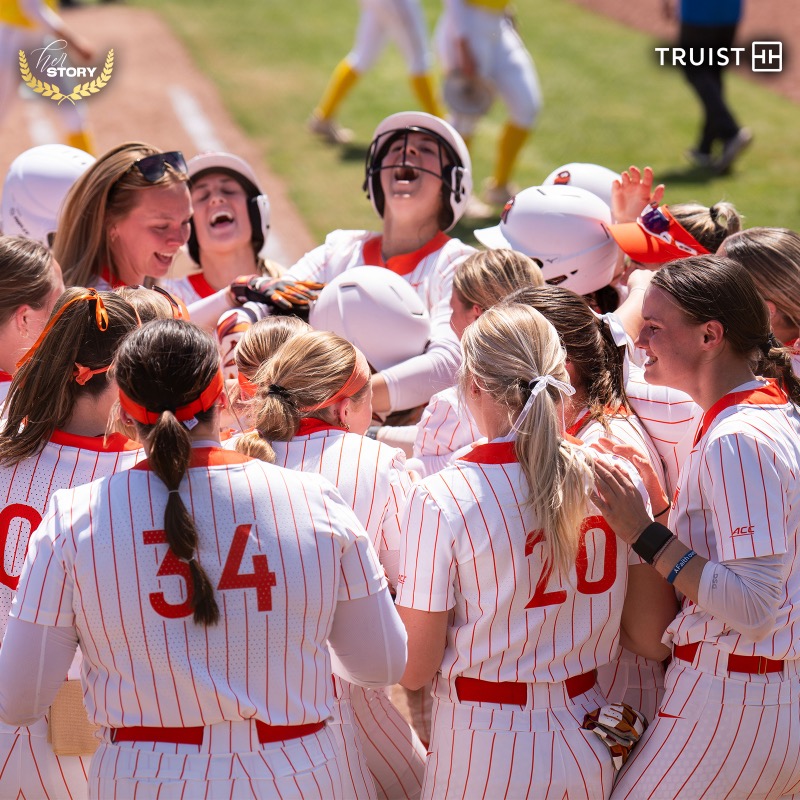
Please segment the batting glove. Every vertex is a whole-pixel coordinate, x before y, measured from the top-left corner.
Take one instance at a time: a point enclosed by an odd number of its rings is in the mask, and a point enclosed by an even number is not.
[[[230,288],[234,297],[240,304],[250,301],[261,303],[280,313],[293,312],[307,312],[310,305],[317,297],[324,284],[311,281],[297,281],[289,279],[257,276],[240,276],[231,284]]]

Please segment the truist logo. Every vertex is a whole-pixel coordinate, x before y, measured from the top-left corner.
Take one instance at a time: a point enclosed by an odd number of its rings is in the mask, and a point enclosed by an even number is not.
[[[656,47],[654,51],[657,55],[659,66],[678,66],[687,67],[716,66],[720,67],[749,65],[752,72],[760,73],[767,72],[781,72],[783,64],[783,43],[779,41],[753,41],[748,46],[728,47]]]

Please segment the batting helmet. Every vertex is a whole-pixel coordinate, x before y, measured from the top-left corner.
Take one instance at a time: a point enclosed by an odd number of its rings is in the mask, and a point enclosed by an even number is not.
[[[349,341],[364,353],[371,366],[378,372],[424,352],[430,336],[430,317],[421,299],[405,279],[387,269],[373,266],[359,266],[347,270],[325,285],[311,308],[309,322],[316,329],[333,331]]]
[[[233,154],[222,152],[208,152],[197,155],[188,162],[190,185],[208,173],[223,173],[235,179],[243,188],[248,198],[248,211],[251,228],[251,241],[256,258],[263,258],[270,225],[270,206],[268,197],[262,190],[255,172],[245,160]],[[193,223],[187,247],[190,256],[196,263],[200,264],[200,249]]]
[[[450,124],[436,116],[422,112],[401,112],[389,116],[380,123],[376,129],[366,158],[364,188],[378,215],[383,217],[385,200],[380,178],[383,160],[393,142],[411,133],[420,132],[431,135],[440,144],[440,173],[434,175],[442,181],[446,215],[444,230],[450,230],[464,213],[472,191],[471,157],[461,136]]]
[[[62,144],[47,144],[31,148],[18,155],[11,164],[5,178],[2,193],[2,207],[0,211],[0,229],[4,235],[14,235],[36,240],[50,247],[57,228],[62,204],[71,187],[95,160],[93,156],[79,149]]]
[[[566,185],[581,188],[589,191],[601,198],[611,208],[612,181],[620,179],[620,174],[600,165],[589,163],[573,162],[559,167],[551,173],[542,181],[542,185]]]
[[[584,189],[570,186],[554,185],[527,188],[506,203],[498,226],[474,231],[476,238],[489,248],[510,248],[541,261],[544,278],[548,283],[561,286],[582,295],[589,294],[609,284],[614,275],[619,249],[608,229],[611,222],[610,209],[599,197]]]

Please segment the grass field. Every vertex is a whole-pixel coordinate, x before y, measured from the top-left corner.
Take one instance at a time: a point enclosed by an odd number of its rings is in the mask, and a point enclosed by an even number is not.
[[[520,188],[538,184],[554,167],[569,161],[592,161],[619,171],[631,164],[650,164],[667,187],[666,202],[694,200],[709,204],[721,199],[731,200],[745,216],[745,224],[784,226],[800,230],[800,192],[796,191],[800,167],[800,147],[795,133],[800,123],[800,107],[734,73],[728,74],[728,91],[736,114],[755,131],[755,142],[730,176],[716,177],[689,167],[682,154],[695,139],[700,110],[679,70],[658,67],[654,54],[655,40],[562,0],[538,0],[518,5],[518,27],[535,59],[546,101],[537,131],[526,147],[515,178]],[[415,106],[399,53],[390,46],[374,70],[365,75],[342,106],[341,121],[356,132],[356,143],[343,148],[325,147],[304,130],[304,123],[322,91],[333,67],[350,48],[358,14],[357,2],[332,4],[327,0],[305,0],[300,4],[263,0],[240,0],[235,5],[211,0],[133,0],[159,10],[186,43],[200,67],[214,78],[233,116],[265,152],[271,168],[286,181],[291,196],[318,241],[333,228],[375,227],[375,216],[361,189],[364,156],[374,125],[387,114]],[[481,125],[472,147],[476,186],[490,173],[496,137],[505,115],[499,102]],[[441,3],[423,0],[431,30]],[[462,225],[457,232],[468,239],[472,228]]]

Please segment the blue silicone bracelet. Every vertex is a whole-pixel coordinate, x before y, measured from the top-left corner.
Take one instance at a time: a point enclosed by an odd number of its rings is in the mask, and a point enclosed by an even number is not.
[[[667,578],[668,583],[673,584],[677,576],[685,566],[697,553],[693,550],[689,550],[675,565]]]

